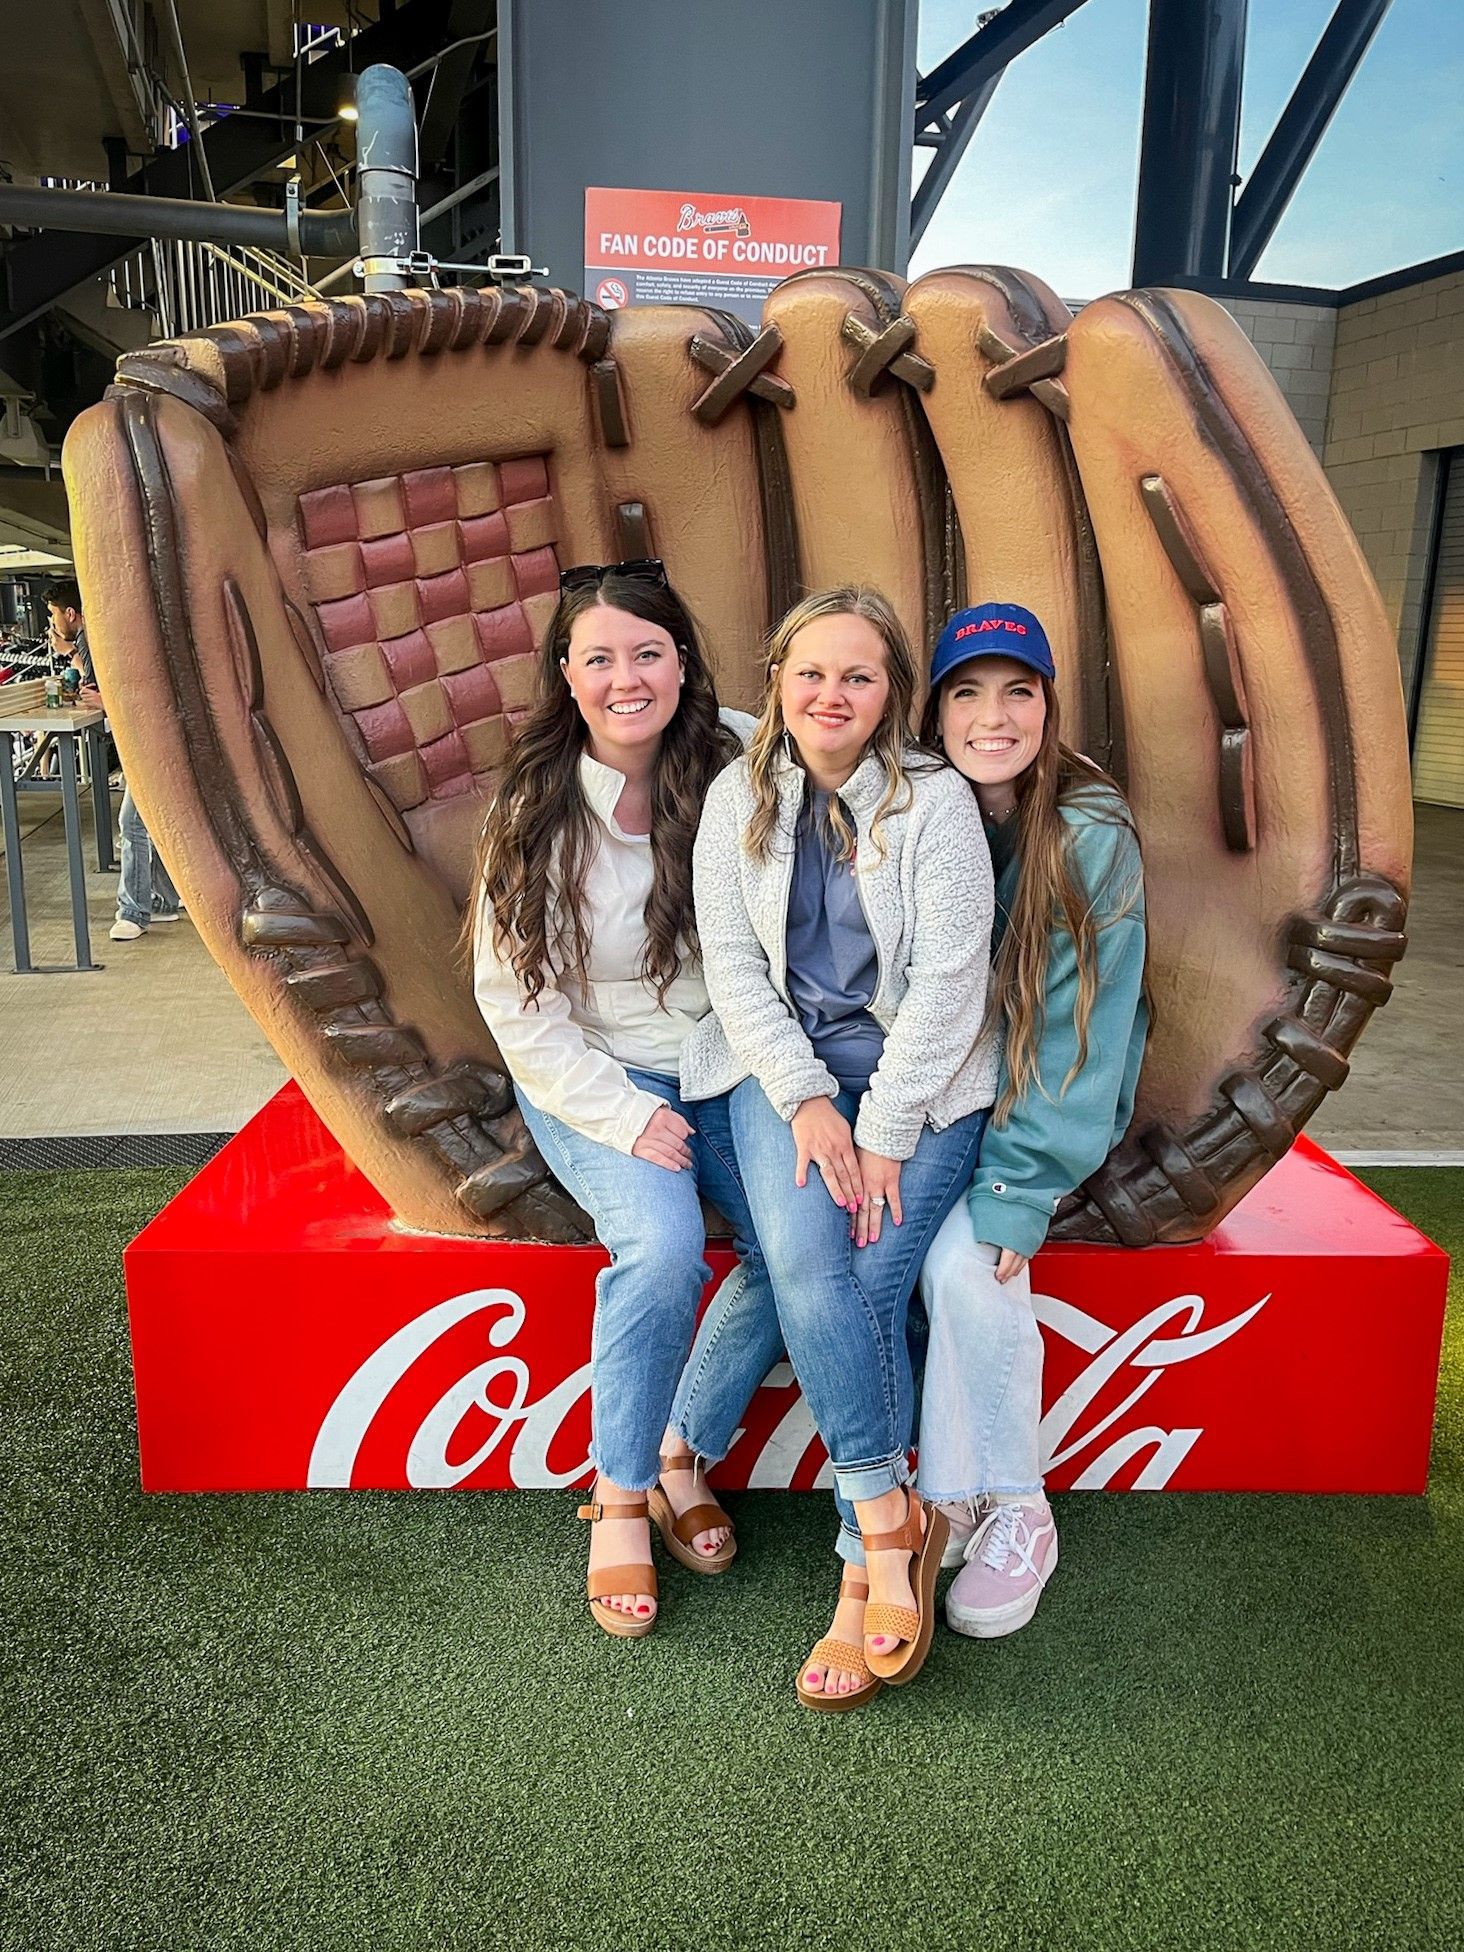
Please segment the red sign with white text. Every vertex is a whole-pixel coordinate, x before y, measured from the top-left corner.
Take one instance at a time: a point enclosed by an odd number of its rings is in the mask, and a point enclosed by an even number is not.
[[[842,205],[825,201],[589,187],[585,194],[585,294],[609,310],[630,303],[694,303],[730,311],[757,325],[764,297],[777,282],[797,271],[838,264]]]
[[[155,1491],[338,1488],[544,1488],[588,1479],[590,1327],[602,1250],[431,1238],[395,1231],[382,1203],[290,1084],[145,1229],[125,1253],[144,1488]],[[1045,1248],[1033,1264],[1034,1301],[1047,1350],[1042,1441],[1051,1488],[1421,1492],[1425,1487],[1448,1263],[1442,1252],[1304,1139],[1205,1243],[1147,1250]],[[755,1395],[740,1438],[713,1478],[723,1486],[811,1488],[828,1483],[827,1457],[786,1364]],[[734,1264],[724,1245],[709,1251],[716,1285]]]

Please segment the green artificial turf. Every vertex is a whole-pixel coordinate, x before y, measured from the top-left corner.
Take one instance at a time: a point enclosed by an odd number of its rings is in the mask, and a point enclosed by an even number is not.
[[[725,1580],[698,1580],[662,1560],[664,1622],[648,1642],[612,1644],[589,1624],[579,1592],[584,1541],[568,1494],[142,1497],[138,1491],[119,1252],[180,1179],[157,1171],[0,1176],[4,1505],[3,1879],[0,1945],[32,1951],[261,1947],[293,1952],[565,1947],[1108,1948],[1436,1948],[1464,1943],[1458,1768],[1464,1700],[1463,1324],[1456,1294],[1428,1500],[1071,1494],[1059,1499],[1065,1564],[1033,1628],[999,1644],[941,1636],[920,1683],[848,1717],[800,1711],[790,1687],[798,1656],[825,1623],[834,1580],[824,1499],[765,1493],[736,1500],[744,1556]],[[1376,1172],[1370,1181],[1456,1255],[1464,1244],[1464,1172]]]

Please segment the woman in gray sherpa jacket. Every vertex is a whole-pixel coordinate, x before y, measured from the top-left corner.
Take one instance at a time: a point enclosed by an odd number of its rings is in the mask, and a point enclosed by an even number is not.
[[[798,1676],[798,1695],[810,1708],[845,1709],[918,1672],[929,1644],[934,1580],[948,1526],[907,1487],[914,1396],[905,1321],[924,1251],[970,1180],[998,1071],[994,1037],[982,1033],[994,890],[979,810],[966,780],[908,739],[917,673],[898,618],[877,592],[849,588],[805,598],[772,635],[766,705],[748,751],[710,786],[693,855],[696,916],[712,1013],[694,1028],[682,1052],[682,1092],[692,1101],[729,1091],[733,1143],[776,1299],[776,1322],[730,1282],[708,1310],[673,1410],[673,1426],[702,1455],[724,1455],[746,1402],[749,1370],[761,1377],[786,1347],[833,1464],[842,1513],[839,1553],[848,1563],[833,1624]]]

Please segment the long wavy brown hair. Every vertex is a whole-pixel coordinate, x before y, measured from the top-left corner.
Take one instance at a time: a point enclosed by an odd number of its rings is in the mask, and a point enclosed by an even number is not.
[[[749,777],[756,803],[743,840],[750,855],[763,862],[769,858],[778,822],[777,762],[787,734],[781,703],[781,678],[795,638],[807,625],[830,616],[851,615],[871,623],[883,643],[889,691],[884,714],[861,759],[873,752],[885,772],[885,790],[871,824],[871,840],[883,858],[882,821],[891,812],[904,810],[910,803],[909,767],[913,749],[909,733],[919,681],[908,638],[891,604],[880,592],[867,586],[846,585],[811,594],[793,606],[769,635],[765,661],[765,693],[760,718],[748,747]],[[853,861],[858,837],[836,794],[829,799],[827,819],[836,859]],[[787,736],[787,744],[796,755],[796,743]]]
[[[1076,949],[1078,988],[1074,1008],[1077,1055],[1059,1090],[1060,1098],[1088,1061],[1091,1019],[1097,991],[1097,939],[1099,931],[1131,913],[1141,900],[1143,884],[1098,890],[1091,899],[1073,864],[1073,834],[1059,811],[1063,805],[1082,805],[1098,821],[1126,827],[1138,845],[1137,831],[1121,790],[1106,772],[1062,741],[1059,699],[1047,677],[1032,673],[1044,694],[1046,717],[1037,755],[1017,779],[1016,844],[1020,865],[1015,897],[993,966],[984,1029],[1005,1021],[1006,1081],[993,1113],[993,1123],[1003,1126],[1023,1093],[1041,1086],[1037,1059],[1046,1019],[1046,972],[1052,930],[1059,925],[1071,935]],[[932,751],[945,753],[939,725],[942,688],[928,696],[921,725],[921,743]],[[959,667],[944,683],[957,682]]]
[[[490,909],[498,954],[511,963],[530,1002],[540,994],[550,974],[584,989],[591,946],[584,906],[584,881],[596,844],[593,820],[580,786],[579,761],[588,744],[588,730],[561,668],[575,619],[602,603],[667,630],[682,659],[684,678],[677,710],[662,735],[651,788],[652,887],[645,908],[646,947],[642,973],[661,1001],[686,962],[699,954],[692,897],[692,847],[707,787],[739,749],[738,738],[719,723],[718,702],[693,620],[676,592],[645,577],[609,575],[596,586],[576,588],[561,597],[541,644],[534,704],[512,732],[510,751],[479,844],[463,940],[470,954],[482,908]]]

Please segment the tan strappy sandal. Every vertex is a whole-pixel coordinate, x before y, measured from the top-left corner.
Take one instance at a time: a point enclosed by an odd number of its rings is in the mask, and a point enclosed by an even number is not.
[[[656,1569],[649,1560],[635,1564],[590,1570],[587,1580],[587,1595],[592,1615],[604,1631],[614,1637],[639,1638],[651,1633],[659,1615],[658,1611],[644,1620],[605,1605],[605,1599],[610,1595],[646,1593],[659,1600]],[[643,1497],[632,1502],[616,1503],[591,1502],[578,1506],[577,1517],[593,1524],[605,1518],[616,1519],[646,1518],[648,1514],[647,1500]]]
[[[894,1686],[914,1680],[927,1657],[933,1632],[935,1583],[949,1532],[948,1520],[936,1506],[924,1507],[917,1491],[907,1487],[907,1517],[901,1526],[893,1530],[863,1537],[864,1551],[904,1550],[916,1560],[910,1570],[910,1581],[917,1602],[914,1608],[882,1603],[871,1604],[866,1610],[865,1635],[893,1636],[903,1643],[888,1654],[867,1654],[870,1672]]]
[[[657,1485],[648,1494],[649,1516],[658,1528],[664,1547],[681,1565],[696,1573],[717,1574],[726,1570],[736,1556],[737,1549],[732,1520],[710,1495],[678,1518],[665,1492]],[[695,1472],[700,1468],[697,1455],[689,1453],[684,1456],[658,1458],[662,1476]],[[692,1542],[697,1534],[726,1526],[729,1535],[713,1554],[698,1554]]]
[[[800,1669],[795,1689],[801,1704],[814,1711],[836,1713],[856,1709],[882,1691],[884,1682],[873,1674],[861,1645],[826,1635],[817,1642]],[[862,1686],[843,1695],[807,1690],[804,1685],[804,1673],[812,1666],[832,1667],[859,1676]],[[868,1600],[868,1584],[861,1568],[850,1567],[841,1578],[839,1596]]]

